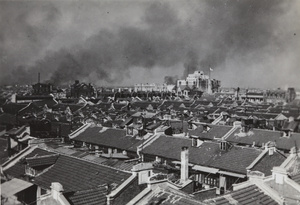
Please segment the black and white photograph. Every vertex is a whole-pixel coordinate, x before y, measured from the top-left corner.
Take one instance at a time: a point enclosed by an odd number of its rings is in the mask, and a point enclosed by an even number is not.
[[[292,205],[300,204],[300,0],[0,0],[0,189],[2,205],[219,205],[227,204]]]

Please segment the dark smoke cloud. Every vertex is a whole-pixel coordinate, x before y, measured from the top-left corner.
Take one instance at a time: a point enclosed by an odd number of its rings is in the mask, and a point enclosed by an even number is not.
[[[164,83],[168,84],[169,85],[173,85],[171,84],[176,85],[177,81],[179,78],[177,75],[175,76],[165,76],[164,79]]]
[[[15,83],[31,83],[35,81],[37,72],[41,72],[42,78],[56,84],[68,84],[76,79],[90,81],[94,83],[104,85],[133,84],[140,81],[135,74],[130,72],[134,68],[139,68],[141,72],[155,68],[162,68],[161,73],[170,68],[174,69],[163,75],[159,74],[153,75],[161,81],[172,82],[177,76],[184,77],[196,70],[202,70],[207,72],[210,67],[214,68],[213,76],[222,80],[224,85],[235,86],[261,86],[266,87],[292,85],[298,85],[297,75],[300,76],[299,63],[299,25],[296,19],[300,17],[298,9],[299,1],[295,0],[257,0],[231,1],[207,0],[205,1],[145,1],[141,2],[129,1],[124,2],[106,1],[101,2],[93,1],[83,2],[71,1],[57,2],[59,1],[35,2],[30,1],[20,2],[16,1],[0,3],[0,21],[1,29],[0,33],[1,75],[0,79],[2,84]]]

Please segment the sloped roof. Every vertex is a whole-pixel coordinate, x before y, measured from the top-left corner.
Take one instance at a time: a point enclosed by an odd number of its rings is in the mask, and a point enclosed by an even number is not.
[[[189,108],[192,104],[194,102],[190,101],[166,101],[159,107],[162,109],[164,109],[171,108],[176,110],[177,109],[183,104],[186,108]]]
[[[178,190],[171,190],[170,188],[160,189],[162,188],[157,188],[157,189],[152,191],[151,196],[147,201],[146,205],[157,205],[161,204],[168,205],[181,205],[185,204],[190,205],[194,205],[205,204],[198,201],[196,200],[187,194],[184,193]]]
[[[68,108],[66,107],[69,107],[72,113],[73,113],[84,107],[84,105],[72,104],[68,104],[60,103],[55,105],[51,108],[54,110],[57,110],[64,111]]]
[[[55,154],[54,155],[50,155],[35,157],[30,157],[26,158],[26,161],[29,166],[32,167],[45,166],[54,164],[58,158],[59,155]]]
[[[299,122],[293,121],[289,122],[285,122],[282,128],[282,130],[284,130],[295,131],[298,126],[299,126]]]
[[[16,103],[7,103],[9,104],[4,104],[2,107],[3,111],[6,113],[7,113],[11,114],[16,115],[19,111],[29,105],[27,104],[29,103],[24,104]]]
[[[106,183],[110,184],[115,183],[113,184],[119,185],[129,177],[131,176],[131,174],[123,171],[107,167],[102,165],[96,164],[83,160],[71,157],[60,155],[56,162],[50,169],[43,173],[39,175],[35,178],[34,183],[42,187],[47,189],[51,186],[51,182],[55,181],[61,183],[64,188],[64,192],[77,191],[91,189],[97,187]]]
[[[124,162],[124,160],[112,159],[107,159],[107,160],[102,162],[101,164],[116,168],[123,170],[130,171],[131,171],[134,165],[138,163],[137,161],[128,162]]]
[[[33,104],[34,104],[39,107],[44,107],[46,104],[48,108],[51,108],[59,102],[55,101],[52,97],[52,99],[46,99],[38,101],[33,102]]]
[[[248,133],[247,135],[241,134],[241,133],[240,129],[238,129],[232,133],[226,140],[230,142],[246,145],[252,145],[255,141],[255,145],[261,147],[264,142],[264,144],[270,141],[275,142],[277,148],[279,149],[288,151],[289,150],[296,145],[300,146],[300,133],[291,133],[291,137],[282,137],[282,133],[277,131],[266,130],[258,129],[251,129]]]
[[[246,187],[232,192],[228,194],[223,195],[223,196],[211,199],[205,200],[204,203],[217,205],[234,204],[262,204],[277,205],[277,202],[267,195],[266,195],[255,185],[251,185]]]
[[[106,188],[104,187],[97,187],[97,188],[79,191],[75,192],[65,193],[64,195],[69,202],[73,205],[105,205],[106,203]]]
[[[214,138],[220,138],[222,137],[232,129],[232,127],[230,126],[225,126],[213,125],[209,124],[206,126],[210,127],[209,131],[204,131],[203,133],[203,127],[202,125],[198,126],[195,130],[188,130],[189,134],[194,136],[198,136],[200,140],[201,139],[205,139],[214,140]]]
[[[8,113],[2,113],[0,116],[0,124],[8,124],[12,125],[17,124],[17,120],[15,115]]]
[[[259,171],[265,174],[265,176],[268,176],[272,174],[271,169],[272,171],[273,167],[280,166],[286,158],[284,155],[276,151],[276,152],[273,153],[273,155],[269,155],[267,152],[266,154],[252,169],[251,167],[251,171]]]
[[[33,184],[29,182],[25,181],[15,178],[2,184],[1,185],[1,196],[8,197],[10,197],[32,186],[33,186]]]
[[[239,172],[237,173],[247,174],[247,172],[246,167],[247,167],[260,155],[262,151],[257,149],[249,148],[239,147],[233,146],[229,151],[225,152],[223,152],[219,155],[215,157],[214,158],[214,159],[210,161],[209,166],[216,168],[233,172]]]
[[[246,174],[246,168],[259,156],[262,151],[257,149],[251,148],[237,147],[233,146],[232,148],[227,151],[221,151],[219,143],[213,142],[204,142],[198,147],[191,147],[192,143],[190,139],[186,138],[176,137],[161,135],[161,136],[143,149],[143,153],[161,157],[173,160],[180,160],[181,148],[184,146],[189,147],[189,162],[194,164],[212,167],[217,168],[224,170]]]
[[[137,101],[135,102],[134,102],[130,105],[132,105],[132,108],[136,109],[134,108],[148,109],[148,108],[150,105],[154,108],[152,109],[157,109],[157,107],[161,104],[160,102],[156,102],[142,101]]]
[[[76,140],[94,144],[117,148],[127,150],[132,147],[134,146],[138,146],[138,144],[142,141],[140,140],[134,139],[136,138],[130,136],[126,136],[126,130],[120,129],[109,128],[97,127],[90,127],[73,139]]]
[[[25,158],[24,159],[24,160],[20,160],[17,163],[3,172],[6,172],[4,173],[16,178],[20,178],[25,174]],[[51,155],[55,153],[53,153],[39,148],[36,148],[30,153],[26,156],[24,157],[32,157]]]

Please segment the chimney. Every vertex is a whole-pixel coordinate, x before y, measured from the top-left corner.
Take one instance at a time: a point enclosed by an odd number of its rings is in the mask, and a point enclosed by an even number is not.
[[[56,200],[58,200],[59,196],[61,195],[64,190],[62,185],[60,183],[56,182],[52,182],[51,187],[51,193],[52,197]]]
[[[272,176],[275,181],[276,184],[283,184],[284,182],[287,178],[287,172],[284,168],[280,167],[274,167],[272,171]]]
[[[108,154],[111,158],[112,154],[112,148],[108,148]]]
[[[273,155],[276,150],[276,146],[275,142],[269,141],[271,142],[266,143],[265,146],[265,150],[268,150],[268,153],[270,156]]]
[[[188,147],[182,147],[181,152],[181,177],[180,181],[183,182],[184,182],[188,180],[188,166],[189,162],[188,160],[189,156],[189,152]]]

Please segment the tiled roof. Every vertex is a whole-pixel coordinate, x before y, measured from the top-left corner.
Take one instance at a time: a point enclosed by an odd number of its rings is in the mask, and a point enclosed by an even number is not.
[[[28,103],[24,104],[14,103],[7,103],[9,104],[4,104],[2,107],[3,111],[6,113],[12,114],[14,115],[18,113],[18,111],[26,107],[27,105],[28,107]]]
[[[238,129],[230,135],[226,140],[230,142],[246,145],[252,145],[255,141],[255,145],[261,147],[264,142],[264,144],[270,141],[275,142],[277,148],[279,149],[288,151],[289,150],[296,145],[300,145],[300,133],[292,133],[290,137],[282,137],[282,133],[277,131],[264,130],[258,129],[253,129],[249,131],[247,135],[245,135],[239,131],[241,130],[239,129]]]
[[[133,166],[138,163],[136,161],[134,162],[124,162],[123,160],[113,159],[109,159],[105,161],[100,164],[106,165],[108,166],[117,168],[122,170],[131,171]]]
[[[247,167],[260,155],[262,151],[257,149],[240,147],[235,147],[235,146],[230,149],[230,150],[219,155],[209,163],[209,166],[216,168],[233,172],[237,172],[239,173],[246,174],[247,172],[246,167]]]
[[[189,162],[194,164],[217,168],[224,170],[246,174],[246,168],[259,156],[262,151],[254,148],[233,147],[227,151],[221,151],[219,143],[213,142],[204,142],[198,147],[191,147],[192,143],[190,139],[177,137],[166,136],[162,135],[157,139],[143,149],[143,153],[173,160],[180,160],[181,147],[185,146],[189,147]],[[166,152],[166,148],[168,149]]]
[[[30,157],[26,158],[26,161],[29,166],[32,167],[45,166],[54,164],[58,158],[59,155],[55,154],[56,155],[50,155],[35,157]]]
[[[121,110],[126,108],[127,104],[123,103],[113,103],[113,107],[117,110]]]
[[[177,109],[181,106],[184,105],[185,108],[189,108],[192,104],[194,102],[188,101],[166,101],[159,107],[162,109],[164,109],[171,108],[176,110]]]
[[[104,187],[99,187],[97,188],[69,193],[65,193],[64,195],[70,203],[72,205],[105,205],[106,203],[106,188]]]
[[[22,177],[25,173],[25,159],[24,157],[24,160],[21,160],[16,163],[16,164],[4,171],[5,173],[13,177],[18,178]],[[55,154],[54,153],[38,148],[36,148],[30,153],[26,156],[25,157],[33,157],[49,155]]]
[[[25,114],[28,113],[38,113],[42,111],[43,109],[32,103],[29,104],[29,105],[20,110],[19,109],[19,113],[18,111],[19,115]]]
[[[162,103],[156,102],[152,102],[142,101],[138,102],[139,101],[132,103],[132,108],[134,109],[139,108],[143,109],[147,109],[152,106],[154,108],[152,109],[157,109],[157,107]]]
[[[201,139],[207,139],[212,140],[215,138],[221,138],[233,128],[230,126],[224,126],[214,125],[208,124],[210,125],[206,125],[211,128],[207,131],[203,132],[203,126],[201,125],[197,128],[194,130],[188,130],[189,134],[194,136],[198,136]]]
[[[108,103],[104,102],[102,102],[93,106],[94,107],[98,109],[108,110],[111,106],[111,102],[106,102]]]
[[[299,122],[293,121],[289,122],[285,122],[282,128],[282,130],[289,130],[294,132],[297,128],[299,126]]]
[[[300,185],[300,173],[297,174],[291,177],[292,179],[293,180]]]
[[[48,170],[35,178],[34,183],[42,187],[47,189],[51,186],[51,182],[55,181],[61,183],[63,187],[65,192],[77,191],[91,189],[95,188],[106,183],[110,184],[115,183],[113,184],[119,185],[129,177],[131,176],[131,174],[123,171],[111,168],[101,165],[92,163],[84,160],[66,156],[60,155],[55,164]]]
[[[10,135],[17,135],[21,134],[26,130],[26,126],[23,125],[23,126],[16,128],[12,128],[11,130],[7,131],[7,134]]]
[[[195,103],[193,103],[192,107],[203,106],[207,106],[211,104],[211,105],[216,106],[221,102],[217,101],[208,101],[202,100],[199,100],[195,101]]]
[[[259,171],[265,174],[265,176],[268,176],[272,174],[271,170],[276,166],[280,166],[286,158],[284,155],[278,152],[274,152],[273,155],[269,155],[267,152],[266,155],[250,170],[253,171]]]
[[[191,140],[187,139],[180,138],[168,136],[161,135],[161,136],[149,145],[143,149],[143,153],[148,154],[154,155],[176,160],[181,158],[180,157],[181,148],[182,146],[186,146],[190,147],[191,145]],[[166,147],[169,150],[167,151],[166,152]]]
[[[83,105],[73,104],[66,104],[60,103],[55,105],[51,108],[56,111],[57,110],[64,111],[68,108],[66,107],[69,107],[72,113],[73,113],[80,109],[84,107]]]
[[[94,144],[98,145],[102,145],[104,146],[117,148],[126,150],[132,147],[136,147],[140,142],[142,140],[138,140],[133,137],[129,136],[126,136],[126,130],[109,128],[97,127],[89,127],[82,133],[78,136],[73,139],[76,140]]]
[[[17,124],[17,120],[15,115],[8,113],[4,113],[0,115],[0,124],[8,124],[12,125]]]
[[[168,205],[194,205],[205,204],[194,199],[187,194],[180,192],[182,191],[176,190],[172,190],[169,188],[165,188],[167,189],[157,189],[153,191],[150,193],[151,195],[145,204],[150,205],[157,205],[161,204]]]
[[[187,132],[188,128],[188,123],[187,121],[175,120],[170,120],[169,123],[170,123],[170,127],[173,129],[183,129],[182,132]]]
[[[48,108],[52,108],[53,106],[57,104],[57,102],[53,99],[43,99],[45,100],[37,101],[36,101],[32,103],[39,107],[44,107],[46,104]]]
[[[203,202],[205,203],[213,205],[242,204],[266,204],[273,205],[277,204],[277,202],[267,195],[266,195],[255,185],[251,185],[249,186],[225,195],[223,196],[212,199],[206,200]]]

